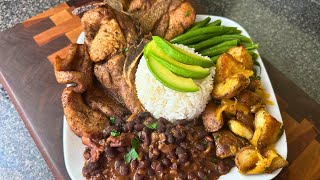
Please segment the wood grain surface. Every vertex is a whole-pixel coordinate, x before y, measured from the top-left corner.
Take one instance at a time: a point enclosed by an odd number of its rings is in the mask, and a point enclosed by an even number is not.
[[[64,85],[60,85],[56,83],[52,66],[50,62],[58,55],[64,57],[68,51],[68,45],[75,42],[78,36],[82,30],[79,17],[72,15],[71,11],[76,7],[88,2],[88,0],[79,0],[61,4],[5,31],[0,33],[0,79],[39,149],[53,173],[56,179],[70,179],[65,168],[63,156],[62,141],[63,113],[60,98]],[[280,174],[274,179],[320,179],[320,138],[319,131],[320,105],[310,98],[298,87],[288,79],[265,59],[263,59],[277,96],[286,132],[288,143],[288,156],[289,166],[283,169]],[[195,5],[196,8],[200,8],[201,13],[201,6]]]

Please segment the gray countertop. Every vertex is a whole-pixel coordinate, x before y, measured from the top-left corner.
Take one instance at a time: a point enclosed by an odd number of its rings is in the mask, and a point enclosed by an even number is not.
[[[211,0],[196,0],[203,3],[207,10],[210,14],[224,16],[233,19],[244,27],[255,41],[260,43],[260,47],[259,51],[264,60],[268,61],[276,67],[314,99],[319,103],[320,99],[320,34],[320,0]],[[47,179],[54,179],[51,173],[20,118],[17,112],[14,108],[1,84],[0,86],[0,180],[5,179]],[[43,11],[60,3],[63,0],[39,0],[35,1],[31,0],[0,0],[0,31],[4,30]]]

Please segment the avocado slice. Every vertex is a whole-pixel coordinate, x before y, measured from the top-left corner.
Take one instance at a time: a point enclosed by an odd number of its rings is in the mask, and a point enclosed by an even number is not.
[[[189,78],[198,79],[202,79],[206,77],[210,74],[209,70],[205,69],[200,66],[183,64],[175,60],[158,49],[154,41],[151,41],[145,48],[145,53],[149,54],[151,56],[159,63],[170,70],[177,75]]]
[[[173,73],[168,69],[163,66],[159,63],[151,56],[147,53],[145,53],[144,55],[147,63],[147,65],[150,71],[158,81],[160,81],[162,84],[171,89],[182,92],[195,92],[199,90],[199,89],[196,84],[195,84],[191,78],[186,78],[178,76]]]
[[[155,43],[160,50],[165,53],[169,56],[182,63],[192,65],[198,65],[207,68],[211,67],[214,65],[213,61],[201,57],[186,51],[180,48],[173,45],[169,42],[157,36],[153,36],[153,39]]]

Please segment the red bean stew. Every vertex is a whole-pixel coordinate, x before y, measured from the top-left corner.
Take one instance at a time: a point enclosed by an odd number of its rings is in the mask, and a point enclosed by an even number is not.
[[[83,139],[84,144],[88,145],[84,153],[85,163],[83,170],[83,175],[88,179],[132,179],[136,180],[149,179],[216,179],[220,176],[229,172],[234,165],[234,161],[232,158],[220,159],[216,156],[215,140],[213,136],[205,131],[201,120],[188,121],[183,120],[172,123],[163,118],[154,119],[149,112],[142,112],[134,120],[127,122],[125,118],[111,118],[112,125],[107,127],[98,137],[87,139]]]

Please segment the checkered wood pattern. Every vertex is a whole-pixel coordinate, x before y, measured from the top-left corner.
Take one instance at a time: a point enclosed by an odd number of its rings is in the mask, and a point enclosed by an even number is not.
[[[46,45],[59,37],[63,36],[67,37],[70,41],[70,43],[75,43],[82,30],[81,24],[80,17],[72,15],[73,8],[68,6],[65,2],[55,7],[33,17],[27,20],[22,23],[25,27],[29,27],[44,20],[49,18],[54,24],[55,26],[49,28],[33,37],[34,41],[41,47]],[[47,58],[52,63],[57,55],[61,57],[65,57],[68,52],[68,47],[70,46],[65,46],[58,51],[48,55]]]
[[[278,95],[277,97],[284,123],[288,146],[288,156],[289,166],[283,169],[280,174],[275,179],[291,180],[314,179],[320,179],[320,142],[319,144],[320,136],[319,129],[309,118],[297,119],[288,112],[290,105]],[[54,26],[49,28],[33,37],[34,40],[40,48],[60,37],[65,36],[71,43],[75,43],[82,30],[79,16],[75,16],[70,12],[74,9],[68,6],[65,2],[55,7],[23,22],[23,25],[27,28],[32,26],[46,19],[50,19],[54,24]],[[68,51],[68,45],[60,48],[60,50],[47,55],[48,60],[52,62],[57,55],[65,57]],[[315,121],[320,121],[320,119],[315,119]]]

